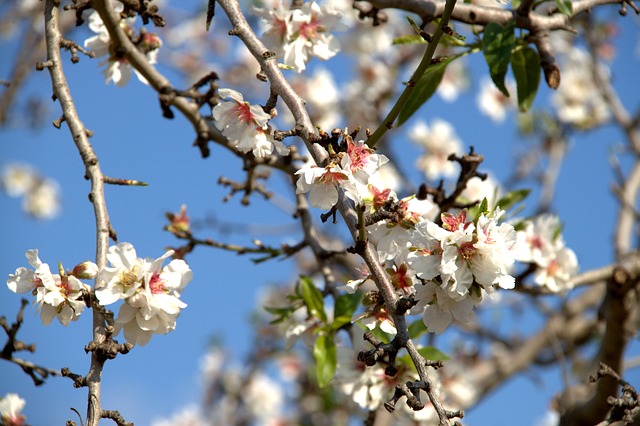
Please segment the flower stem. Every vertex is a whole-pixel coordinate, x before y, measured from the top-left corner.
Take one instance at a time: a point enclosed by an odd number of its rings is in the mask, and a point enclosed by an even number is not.
[[[439,24],[430,42],[420,63],[411,78],[407,83],[403,92],[400,96],[391,110],[380,125],[366,141],[366,143],[369,147],[373,148],[386,132],[393,127],[393,124],[404,107],[414,90],[416,85],[429,66],[433,57],[438,44],[443,34],[443,29],[447,24],[457,0],[447,0],[444,11]]]

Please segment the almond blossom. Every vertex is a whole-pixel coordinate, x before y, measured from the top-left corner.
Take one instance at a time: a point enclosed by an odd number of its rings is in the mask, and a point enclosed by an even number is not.
[[[218,95],[223,99],[231,99],[227,101],[222,101],[212,108],[212,112],[215,124],[229,140],[230,143],[244,153],[252,151],[255,156],[259,158],[268,156],[275,148],[280,155],[287,155],[289,150],[286,146],[272,137],[267,123],[271,116],[263,111],[259,105],[253,105],[245,101],[242,94],[232,89],[218,89]]]
[[[422,121],[418,121],[410,130],[408,135],[410,140],[424,148],[426,151],[417,161],[418,168],[424,172],[427,178],[432,179],[436,179],[442,176],[449,177],[454,175],[457,170],[457,163],[453,162],[448,159],[451,154],[462,155],[462,143],[458,138],[452,125],[448,122],[437,118],[432,120],[431,127]]]
[[[77,320],[85,308],[84,293],[89,291],[89,287],[81,282],[76,276],[65,273],[61,265],[59,266],[60,274],[52,274],[48,264],[42,262],[38,256],[38,250],[33,249],[26,252],[26,256],[34,271],[23,267],[18,268],[14,274],[10,274],[7,283],[8,288],[15,293],[23,293],[32,292],[36,297],[36,302],[41,315],[41,319],[44,325],[49,325],[55,316],[66,327],[70,321]]]
[[[308,163],[294,174],[298,175],[296,194],[305,193],[309,192],[309,201],[312,206],[327,210],[334,206],[338,200],[338,189],[345,181],[348,185],[351,175],[337,165],[331,163],[325,167],[321,167]],[[354,189],[352,183],[349,188]]]
[[[26,401],[17,394],[13,393],[9,393],[0,399],[0,425],[5,426],[21,426],[26,425],[26,416],[21,413],[26,403]]]
[[[514,248],[514,256],[518,261],[535,264],[537,268],[534,273],[534,283],[547,288],[553,292],[561,292],[571,289],[570,279],[578,273],[578,262],[577,257],[571,249],[566,247],[560,231],[561,225],[558,217],[550,214],[543,214],[532,220],[525,220],[517,234],[517,242]]]
[[[116,86],[123,87],[129,82],[132,74],[132,68],[128,61],[123,57],[115,52],[109,33],[98,13],[95,10],[89,17],[89,27],[96,35],[85,40],[84,47],[91,50],[97,57],[107,56],[99,65],[107,65],[103,72],[107,84],[112,80]],[[162,45],[162,41],[155,33],[141,33],[137,48],[141,50],[145,55],[150,64],[156,64],[159,49]],[[133,36],[135,32],[133,25],[134,19],[123,19],[119,22],[121,27],[129,37]],[[133,71],[142,83],[148,84],[147,80],[140,74],[134,68]],[[119,2],[115,8],[118,11],[122,10],[122,6]]]
[[[263,36],[265,44],[279,55],[283,55],[284,64],[299,72],[305,71],[307,63],[311,57],[317,57],[326,60],[336,55],[340,48],[338,40],[329,32],[343,28],[339,25],[340,14],[330,7],[320,6],[314,1],[305,3],[298,9],[288,10],[284,7],[282,1],[278,1],[275,8],[270,10],[255,8],[254,12],[264,19],[265,32]]]
[[[480,89],[477,95],[476,100],[477,105],[481,113],[489,117],[494,123],[503,123],[509,110],[515,108],[516,104],[515,98],[513,95],[509,97],[505,96],[495,85],[490,79],[487,78],[482,80]],[[515,85],[511,80],[505,83],[509,93],[515,93]]]
[[[173,254],[172,249],[156,260],[138,258],[134,247],[128,242],[109,247],[107,258],[111,266],[103,269],[98,275],[99,286],[95,293],[100,304],[107,305],[124,299],[115,322],[115,334],[123,328],[125,337],[130,343],[144,345],[148,342],[153,334],[165,334],[174,329],[181,309],[188,306],[179,299],[182,291],[192,277],[192,273],[184,260],[174,259],[166,266],[162,266],[165,260]]]

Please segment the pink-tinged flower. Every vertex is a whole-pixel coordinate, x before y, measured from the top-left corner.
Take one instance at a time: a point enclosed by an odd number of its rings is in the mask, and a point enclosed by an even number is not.
[[[117,54],[114,49],[108,32],[103,22],[98,13],[94,11],[89,17],[89,27],[96,35],[85,40],[84,47],[92,51],[96,57],[107,56],[99,65],[107,65],[103,72],[107,84],[112,80],[116,86],[123,87],[130,81],[132,73],[132,68],[126,59]],[[145,55],[149,63],[153,64],[157,62],[157,56],[162,43],[160,39],[156,34],[150,33],[145,33],[141,35],[137,48],[141,50]],[[134,35],[133,23],[134,19],[120,20],[120,25],[126,33],[130,36]],[[148,84],[147,80],[140,74],[134,68],[133,71],[142,83]],[[115,9],[118,11],[122,9],[122,5],[118,4]]]
[[[578,271],[578,261],[574,252],[566,247],[560,231],[561,225],[558,217],[548,214],[543,214],[533,220],[524,222],[521,230],[517,232],[517,242],[514,248],[515,257],[518,261],[535,264],[537,268],[534,274],[534,282],[539,285],[547,287],[550,291],[559,292],[571,289],[571,279]]]
[[[355,143],[351,138],[347,138],[347,151],[343,156],[340,164],[342,169],[351,171],[352,175],[362,183],[367,185],[370,177],[377,173],[381,166],[388,162],[388,158],[384,155],[378,154],[361,140]]]
[[[413,314],[423,311],[423,321],[427,327],[429,332],[440,334],[451,324],[454,319],[463,322],[468,322],[473,319],[474,315],[473,309],[474,303],[471,297],[457,298],[451,297],[450,293],[430,281],[416,288],[416,292],[414,298],[419,302],[412,310]]]
[[[413,281],[415,276],[415,272],[409,268],[406,263],[399,264],[399,266],[395,264],[391,267],[386,269],[386,272],[389,274],[391,283],[396,290],[402,292],[403,296],[406,296],[414,293],[415,289],[413,285]]]
[[[370,330],[374,330],[377,326],[384,332],[393,336],[397,335],[397,330],[391,316],[383,306],[375,305],[366,311],[360,318],[361,318],[360,322]]]
[[[510,270],[515,260],[513,248],[516,242],[516,232],[512,225],[508,223],[497,224],[504,212],[498,208],[490,217],[483,214],[479,217],[476,226],[477,238],[473,247],[477,250],[472,262],[472,270],[477,282],[485,287],[496,285],[504,289],[512,289],[515,285],[515,279],[510,274]]]
[[[5,426],[21,426],[26,424],[26,416],[21,413],[26,403],[27,402],[17,394],[13,393],[8,393],[2,398],[0,398],[0,425]]]
[[[426,149],[426,153],[421,156],[417,161],[417,167],[422,170],[428,179],[436,179],[442,176],[449,177],[454,175],[457,171],[457,163],[447,160],[452,153],[458,155],[462,153],[462,143],[458,138],[452,125],[444,120],[438,119],[433,119],[431,126],[427,126],[424,122],[418,121],[410,130],[408,135],[410,140]]]
[[[83,292],[88,290],[87,286],[80,282],[75,276],[63,274],[52,274],[48,264],[42,263],[38,256],[38,251],[34,249],[26,251],[26,256],[30,264],[36,271],[32,271],[22,267],[17,269],[15,274],[8,276],[7,285],[11,291],[18,293],[32,292],[36,297],[36,302],[41,313],[41,319],[44,325],[49,325],[56,316],[65,327],[72,321],[77,320],[84,309]]]
[[[284,155],[288,154],[288,148],[271,136],[267,123],[271,117],[258,105],[252,105],[244,100],[242,94],[232,89],[219,89],[218,93],[221,99],[231,99],[227,101],[222,101],[213,108],[212,112],[216,125],[229,140],[231,144],[244,153],[251,151],[257,157],[264,157],[270,154],[275,146],[279,154]]]
[[[106,305],[121,299],[125,302],[120,308],[115,324],[115,334],[123,328],[125,337],[130,343],[144,345],[148,342],[153,334],[165,334],[175,328],[177,316],[187,305],[179,299],[182,290],[191,279],[192,272],[184,260],[174,259],[166,267],[162,266],[165,260],[172,255],[174,251],[169,251],[156,260],[138,258],[131,243],[121,243],[116,246],[110,247],[107,256],[111,267],[105,268],[99,273],[98,278],[102,285],[95,293],[101,304]]]
[[[329,7],[321,7],[315,2],[305,2],[300,9],[295,9],[292,13],[288,27],[288,40],[284,47],[284,64],[292,67],[298,72],[304,71],[307,63],[311,56],[326,60],[332,58],[340,50],[339,41],[328,32],[341,28],[339,24],[340,14]]]
[[[319,167],[313,164],[307,163],[299,170],[294,174],[298,175],[296,194],[305,193],[309,192],[309,201],[312,206],[327,210],[334,206],[338,200],[338,188],[345,183],[349,183],[350,175],[335,164],[331,164],[324,167]]]
[[[288,41],[289,29],[291,18],[293,12],[285,7],[282,0],[278,0],[272,9],[253,8],[253,13],[262,18],[264,30],[261,39],[266,46],[274,51],[280,58],[284,53],[284,46]]]
[[[534,281],[539,285],[546,286],[551,292],[561,292],[572,289],[571,278],[578,273],[578,262],[577,257],[571,249],[563,247],[557,250],[552,256],[547,258],[537,266],[539,266],[534,275]]]

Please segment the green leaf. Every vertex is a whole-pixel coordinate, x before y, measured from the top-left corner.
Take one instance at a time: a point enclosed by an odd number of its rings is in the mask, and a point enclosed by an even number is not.
[[[412,323],[409,327],[409,333],[411,338],[413,339],[418,337],[428,331],[428,330],[422,319],[420,318]]]
[[[539,56],[534,49],[527,46],[526,47],[514,50],[511,57],[511,64],[517,86],[518,104],[521,112],[525,112],[529,110],[535,98],[540,80],[541,68]]]
[[[516,204],[524,200],[528,196],[531,191],[528,189],[523,189],[519,190],[515,190],[510,192],[503,197],[498,201],[496,205],[500,207],[503,210],[508,210]]]
[[[359,306],[362,295],[361,291],[353,294],[345,294],[340,296],[335,300],[334,309],[334,320],[331,327],[336,330],[345,325],[351,323],[353,315]]]
[[[445,361],[451,359],[448,355],[435,348],[430,346],[426,346],[417,350],[425,359],[432,361]],[[415,367],[413,363],[409,354],[407,354],[397,359],[399,362],[407,366],[412,367],[415,371]]]
[[[422,348],[418,349],[418,351],[425,359],[433,361],[445,361],[451,359],[448,355],[442,352],[434,347],[430,346],[427,346]]]
[[[573,16],[573,11],[572,4],[571,0],[555,0],[555,3],[557,7],[559,12],[570,17]]]
[[[482,214],[486,214],[485,215],[489,212],[488,201],[486,197],[484,197],[480,204],[478,208],[478,216]]]
[[[321,292],[316,288],[311,279],[305,276],[301,276],[301,294],[310,315],[321,320],[325,324],[327,320],[327,316],[324,307],[324,299]]]
[[[335,374],[337,363],[337,349],[332,335],[321,334],[316,340],[313,351],[316,364],[316,376],[318,384],[321,388],[327,386]]]
[[[511,53],[515,45],[515,23],[511,22],[505,27],[492,21],[485,28],[483,38],[483,51],[485,59],[489,67],[491,77],[495,85],[506,97],[510,96],[504,82],[505,77],[511,58]]]
[[[394,45],[417,44],[424,44],[428,43],[424,40],[424,38],[419,35],[405,35],[394,38],[392,44]]]
[[[283,322],[289,319],[292,315],[295,310],[293,307],[278,308],[276,307],[264,307],[265,310],[276,317],[275,319],[270,322],[270,324],[275,324]]]
[[[409,119],[435,92],[443,77],[446,67],[454,58],[449,58],[442,62],[432,65],[430,65],[417,83],[412,93],[398,116],[397,126],[399,126]]]

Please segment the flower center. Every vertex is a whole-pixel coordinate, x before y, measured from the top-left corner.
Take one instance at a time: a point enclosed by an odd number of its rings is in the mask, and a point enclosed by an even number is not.
[[[166,281],[162,279],[159,274],[155,273],[154,273],[149,281],[149,288],[152,294],[157,294],[166,293],[165,282]]]
[[[233,110],[235,114],[242,123],[246,124],[250,124],[253,122],[254,118],[253,114],[250,109],[250,104],[246,102],[241,103],[237,103]]]

